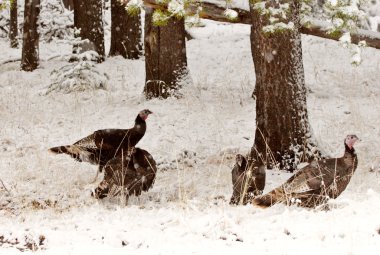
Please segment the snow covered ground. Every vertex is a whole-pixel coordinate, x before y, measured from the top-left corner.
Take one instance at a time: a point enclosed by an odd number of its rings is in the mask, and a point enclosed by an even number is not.
[[[189,68],[194,82],[183,90],[184,97],[180,99],[156,100],[146,101],[142,94],[144,79],[144,60],[130,61],[119,57],[109,58],[98,67],[110,76],[109,89],[72,94],[41,94],[49,83],[49,73],[66,63],[58,60],[42,61],[39,69],[31,73],[19,71],[19,62],[0,65],[0,178],[9,190],[9,194],[0,186],[0,240],[20,243],[0,245],[0,254],[18,254],[26,243],[41,242],[39,254],[154,254],[320,254],[380,254],[380,118],[380,51],[368,48],[364,49],[362,66],[356,67],[350,66],[350,53],[335,42],[308,36],[303,37],[305,73],[308,90],[308,109],[314,134],[321,147],[332,156],[340,156],[343,152],[343,140],[346,134],[355,133],[363,140],[358,146],[359,167],[346,191],[336,200],[331,203],[331,211],[321,211],[280,205],[264,210],[249,206],[230,206],[228,203],[232,190],[230,173],[235,152],[247,153],[252,144],[255,125],[255,103],[251,96],[255,80],[249,41],[249,27],[244,25],[229,25],[206,22],[206,27],[190,30],[196,39],[187,42]],[[128,128],[132,126],[136,113],[147,107],[155,113],[147,120],[148,130],[138,145],[151,153],[160,165],[154,188],[137,198],[132,197],[125,208],[117,199],[94,200],[89,193],[98,183],[91,184],[97,168],[85,163],[79,163],[64,155],[55,156],[47,152],[48,147],[71,143],[98,129],[115,127]],[[281,183],[289,174],[270,169],[267,174],[266,192]],[[58,53],[69,53],[71,48],[44,43],[41,47],[41,60]],[[20,50],[9,49],[7,41],[0,41],[0,62],[20,56]],[[189,156],[183,157],[185,150]]]

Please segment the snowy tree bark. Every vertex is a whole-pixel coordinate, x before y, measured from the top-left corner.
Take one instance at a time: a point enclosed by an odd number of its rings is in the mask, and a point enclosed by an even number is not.
[[[186,51],[186,45],[184,19],[171,18],[166,26],[155,27],[152,23],[153,8],[146,8],[145,21],[145,31],[144,38],[146,65],[146,82],[144,90],[146,97],[149,98],[157,97],[166,98],[172,95],[179,89],[181,80],[188,75]]]
[[[37,24],[38,18],[40,11],[40,0],[25,0],[24,19],[23,36],[22,57],[21,62],[21,66],[22,70],[27,71],[31,71],[35,70],[38,66],[39,62],[39,35],[37,29]]]
[[[251,9],[252,18],[251,37],[251,45],[256,77],[256,128],[254,145],[251,154],[254,159],[261,158],[270,165],[279,163],[280,167],[291,171],[295,169],[297,164],[314,158],[320,155],[311,136],[306,100],[306,92],[302,54],[301,35],[298,29],[300,25],[299,13],[300,7],[300,1],[288,1],[291,7],[290,21],[294,22],[296,29],[268,34],[263,33],[263,27],[269,24],[268,17],[261,15],[255,10]]]
[[[141,15],[132,16],[128,14],[125,8],[125,4],[117,0],[111,0],[111,39],[110,56],[121,55],[125,58],[130,59],[138,59],[142,52],[141,37]]]
[[[145,94],[147,98],[158,97],[160,96],[160,92],[159,88],[160,84],[159,80],[160,78],[159,69],[159,56],[160,52],[159,49],[160,37],[159,39],[160,32],[160,28],[156,26],[153,26],[152,21],[153,9],[146,7],[145,10],[145,16],[144,37],[145,59],[146,80],[144,90]]]
[[[66,9],[73,10],[74,8],[74,0],[62,0],[63,3]]]
[[[10,11],[10,25],[9,34],[10,44],[11,48],[17,48],[18,46],[18,42],[17,38],[18,32],[17,11],[17,0],[15,0],[11,2]]]
[[[79,52],[83,52],[91,50],[96,51],[99,55],[98,62],[103,62],[105,57],[104,36],[104,30],[102,16],[102,1],[96,0],[74,0],[74,26],[80,30],[80,35],[82,39],[88,39],[88,42],[80,45],[81,51]],[[76,48],[73,49],[76,50]]]

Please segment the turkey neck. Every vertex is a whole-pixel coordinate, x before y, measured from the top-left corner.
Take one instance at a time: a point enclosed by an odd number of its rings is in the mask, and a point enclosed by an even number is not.
[[[345,152],[343,158],[344,163],[352,169],[350,169],[348,170],[355,171],[358,163],[357,156],[354,148],[353,147],[351,148],[345,144]]]
[[[243,157],[242,163],[241,168],[240,166],[241,171],[245,171],[246,169],[247,164],[247,160]]]
[[[140,115],[137,115],[136,119],[135,120],[135,124],[134,128],[137,132],[141,133],[145,133],[146,129],[146,124],[145,120],[140,117]]]

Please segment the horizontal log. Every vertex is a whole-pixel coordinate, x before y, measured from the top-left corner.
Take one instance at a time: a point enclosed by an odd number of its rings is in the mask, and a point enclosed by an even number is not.
[[[341,34],[336,35],[330,34],[327,31],[329,23],[320,21],[312,21],[310,25],[301,27],[300,31],[304,34],[320,37],[327,39],[338,40],[341,36]],[[357,44],[361,41],[365,41],[367,46],[373,48],[380,49],[380,33],[363,29],[359,29],[355,32],[351,32],[351,43]]]
[[[225,8],[224,8],[212,3],[205,2],[199,3],[191,2],[186,10],[187,15],[192,15],[196,14],[198,7],[202,5],[202,9],[199,13],[199,17],[204,19],[208,19],[221,22],[236,23],[248,24],[251,25],[251,15],[249,11],[237,8],[230,8],[238,13],[238,18],[235,20],[231,20],[227,18],[224,14]],[[328,22],[317,21],[312,21],[312,23],[301,27],[300,32],[305,34],[338,41],[340,36],[330,34],[327,32]],[[366,41],[368,47],[380,49],[380,33],[362,29],[358,29],[357,31],[351,33],[351,43],[357,44],[361,41]],[[165,10],[168,8],[166,6],[158,4],[153,0],[144,0],[144,5],[152,8],[157,9]]]
[[[238,18],[234,20],[229,19],[223,14],[226,9],[215,4],[206,2],[190,2],[187,7],[186,12],[188,15],[192,15],[196,14],[199,6],[201,6],[203,10],[198,13],[200,18],[213,20],[215,21],[233,23],[251,24],[251,19],[249,11],[237,8],[229,8],[235,10],[238,14]],[[143,0],[145,6],[150,7],[156,9],[167,10],[167,6],[158,3],[154,0]]]

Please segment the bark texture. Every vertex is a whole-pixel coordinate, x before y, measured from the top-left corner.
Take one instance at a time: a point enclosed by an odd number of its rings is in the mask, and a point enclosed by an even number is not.
[[[146,8],[145,21],[145,31],[144,38],[146,65],[146,81],[144,91],[147,98],[159,97],[166,98],[174,94],[180,87],[180,83],[183,78],[188,75],[186,51],[186,45],[184,19],[178,19],[174,17],[170,19],[167,25],[163,26],[157,27],[152,24],[152,19],[153,9],[149,8]]]
[[[38,25],[37,24],[38,18],[40,11],[40,0],[25,0],[24,19],[23,36],[22,57],[21,62],[21,66],[22,70],[27,71],[31,71],[35,70],[38,66],[39,62],[39,35],[37,29]]]
[[[256,76],[256,128],[254,145],[251,153],[253,158],[263,161],[270,165],[279,164],[281,168],[293,171],[299,162],[308,161],[320,155],[311,139],[306,100],[306,92],[302,54],[301,35],[299,31],[299,11],[300,5],[298,1],[288,1],[291,7],[290,21],[298,28],[266,35],[263,31],[263,27],[269,23],[267,17],[261,15],[255,10],[251,9],[252,18],[251,37],[251,46]]]
[[[125,4],[117,0],[111,0],[111,39],[110,56],[121,55],[125,58],[130,59],[138,59],[141,55],[142,51],[141,38],[142,34],[141,29],[141,14],[134,16],[128,14],[125,8]]]
[[[17,48],[18,46],[18,42],[17,38],[18,34],[18,30],[17,13],[17,0],[15,0],[11,2],[10,11],[10,27],[9,32],[10,46],[13,48]]]
[[[104,30],[102,16],[102,1],[96,0],[74,0],[74,26],[80,30],[80,36],[83,40],[88,38],[88,42],[80,44],[80,52],[83,52],[91,50],[96,51],[99,55],[98,62],[103,62],[105,57],[104,36]],[[77,50],[77,46],[75,46],[73,50]]]

